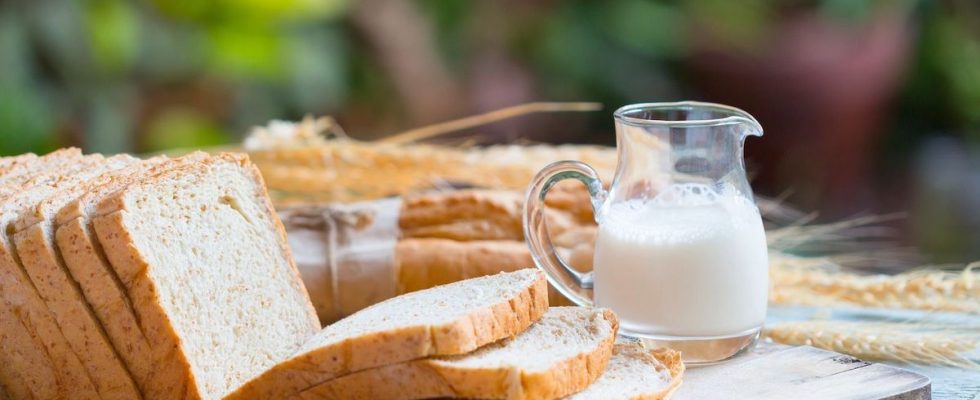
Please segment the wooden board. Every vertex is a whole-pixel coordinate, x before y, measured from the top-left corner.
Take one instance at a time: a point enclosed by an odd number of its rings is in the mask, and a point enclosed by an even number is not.
[[[931,386],[930,379],[920,374],[887,365],[865,362],[852,357],[807,346],[794,347],[764,344],[747,354],[729,362],[710,366],[688,368],[682,385],[672,398],[676,400],[737,399],[790,399],[795,400],[818,399],[874,399],[917,400],[931,399]]]

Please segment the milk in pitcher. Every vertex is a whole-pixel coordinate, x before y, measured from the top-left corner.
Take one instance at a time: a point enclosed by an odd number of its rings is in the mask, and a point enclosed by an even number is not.
[[[624,330],[649,337],[667,339],[690,337],[734,337],[758,330],[765,318],[768,288],[768,266],[765,234],[757,207],[743,196],[716,192],[709,186],[697,184],[677,184],[667,187],[652,199],[634,199],[609,205],[600,221],[594,257],[595,305],[615,309]]]

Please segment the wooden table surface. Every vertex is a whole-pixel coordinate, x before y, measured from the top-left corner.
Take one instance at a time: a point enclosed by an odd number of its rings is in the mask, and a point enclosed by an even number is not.
[[[931,399],[931,383],[928,377],[911,371],[883,364],[865,362],[852,357],[807,346],[795,347],[765,343],[761,343],[748,353],[728,362],[710,366],[688,368],[682,385],[672,398],[676,400],[739,399],[790,399],[795,400],[818,399],[877,399],[918,400]]]

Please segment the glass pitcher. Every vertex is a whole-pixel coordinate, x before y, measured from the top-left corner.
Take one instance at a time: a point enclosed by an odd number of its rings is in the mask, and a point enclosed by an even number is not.
[[[534,260],[557,290],[579,305],[612,308],[620,318],[620,334],[655,345],[681,350],[686,363],[711,363],[727,359],[750,347],[757,339],[765,318],[768,292],[768,265],[767,244],[760,214],[754,201],[743,163],[744,138],[763,135],[761,126],[750,114],[730,106],[696,102],[631,104],[614,112],[617,136],[618,168],[608,192],[592,167],[578,161],[561,161],[545,167],[534,179],[527,192],[524,213],[525,236]],[[581,272],[567,265],[556,253],[548,235],[544,215],[544,197],[551,186],[570,177],[587,185],[598,226],[592,272]]]

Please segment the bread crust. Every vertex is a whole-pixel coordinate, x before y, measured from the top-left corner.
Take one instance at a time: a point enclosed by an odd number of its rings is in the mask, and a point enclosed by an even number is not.
[[[98,395],[86,369],[58,325],[25,271],[19,263],[11,243],[4,232],[0,250],[0,293],[4,300],[1,305],[14,320],[3,324],[2,330],[12,334],[0,348],[4,353],[2,358],[5,362],[20,356],[10,353],[11,348],[19,349],[22,357],[30,357],[35,361],[17,373],[29,386],[36,399],[86,398],[97,399]],[[63,149],[42,157],[37,161],[38,165],[23,165],[10,170],[3,176],[4,186],[3,204],[14,201],[13,197],[25,189],[40,185],[45,185],[63,178],[62,174],[101,162],[101,155],[82,158],[78,149]],[[15,363],[5,364],[1,368],[18,368]]]
[[[533,261],[525,244],[517,241],[476,241],[462,242],[444,239],[403,239],[395,245],[395,259],[399,293],[405,293],[471,278],[516,270],[534,266]]]
[[[603,318],[611,323],[613,327],[611,334],[603,338],[592,351],[581,353],[557,363],[543,371],[526,371],[506,365],[486,368],[457,367],[450,363],[444,363],[437,359],[422,359],[363,371],[322,383],[303,392],[294,398],[307,400],[316,399],[375,399],[382,400],[430,398],[439,397],[526,400],[544,400],[557,399],[580,391],[596,380],[603,373],[610,358],[618,329],[618,319],[611,310],[602,309]]]
[[[548,307],[546,281],[543,274],[537,271],[537,278],[527,287],[515,296],[483,309],[475,310],[449,323],[437,325],[416,325],[347,339],[335,345],[317,348],[282,362],[244,385],[225,399],[238,400],[264,398],[284,398],[297,395],[304,390],[328,380],[354,372],[429,356],[463,354],[495,341],[515,335],[523,331],[544,314]]]
[[[97,208],[96,212],[99,216],[92,219],[92,224],[110,265],[126,289],[142,328],[151,346],[156,366],[173,372],[154,378],[150,390],[159,393],[166,393],[165,399],[203,399],[205,394],[199,391],[200,385],[193,372],[190,361],[182,349],[180,336],[171,323],[152,278],[146,274],[151,264],[132,243],[137,243],[128,227],[137,223],[127,211],[125,199],[126,189],[104,199]],[[212,157],[204,161],[165,172],[141,181],[138,185],[148,187],[159,184],[173,174],[203,174],[208,169],[201,166],[222,162],[238,163],[256,183],[256,188],[259,192],[254,194],[273,221],[282,254],[289,262],[290,283],[297,295],[306,297],[307,310],[304,311],[311,336],[320,325],[285,240],[285,231],[275,214],[264,188],[264,184],[257,170],[244,155],[226,153]]]
[[[102,400],[116,399],[120,400],[137,399],[142,397],[121,359],[117,354],[101,325],[93,314],[76,283],[69,277],[68,273],[57,260],[59,255],[48,240],[48,234],[42,224],[36,224],[13,235],[13,242],[23,265],[49,310],[53,314],[67,341],[84,360],[89,370],[99,372],[90,375]]]

